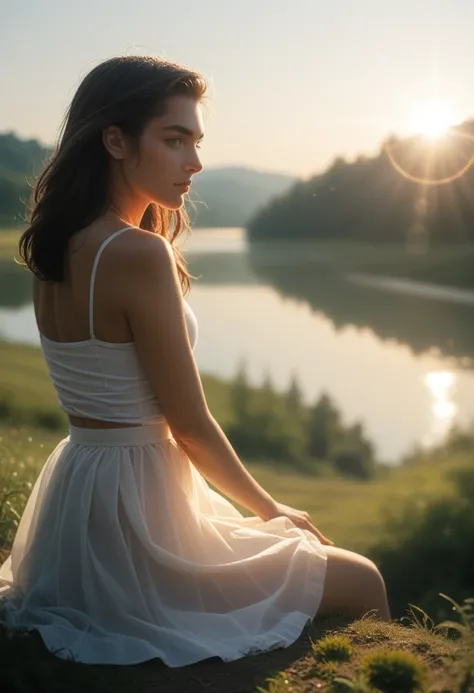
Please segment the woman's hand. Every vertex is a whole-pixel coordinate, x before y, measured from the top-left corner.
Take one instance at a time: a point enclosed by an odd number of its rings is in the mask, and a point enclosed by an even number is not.
[[[313,523],[310,516],[307,512],[298,510],[282,503],[276,502],[273,510],[270,515],[265,517],[264,520],[269,520],[279,516],[283,516],[289,519],[299,528],[307,530],[311,532],[318,537],[322,544],[327,545],[334,545],[334,542],[325,537],[316,527]]]

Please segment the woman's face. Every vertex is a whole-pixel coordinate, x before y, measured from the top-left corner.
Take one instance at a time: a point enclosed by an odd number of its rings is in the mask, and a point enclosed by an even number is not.
[[[168,209],[179,209],[183,204],[183,197],[188,190],[193,175],[201,171],[203,167],[198,156],[198,151],[203,135],[202,117],[199,103],[189,96],[173,96],[168,99],[165,115],[154,117],[147,124],[140,138],[138,158],[132,147],[127,147],[127,153],[122,162],[123,166],[122,171],[133,194],[145,199],[148,203],[152,201]]]

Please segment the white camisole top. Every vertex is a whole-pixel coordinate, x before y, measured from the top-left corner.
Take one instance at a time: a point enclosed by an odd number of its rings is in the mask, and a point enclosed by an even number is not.
[[[93,311],[94,283],[100,257],[104,249],[113,239],[132,227],[128,226],[112,234],[101,244],[95,257],[91,275],[89,294],[89,339],[73,342],[60,342],[51,340],[40,333],[40,343],[58,398],[60,408],[70,415],[113,422],[148,424],[163,420],[163,413],[145,373],[139,361],[134,342],[119,343],[107,342],[96,338],[94,332]],[[189,338],[194,350],[197,341],[198,327],[196,318],[188,303],[184,301],[185,314]]]

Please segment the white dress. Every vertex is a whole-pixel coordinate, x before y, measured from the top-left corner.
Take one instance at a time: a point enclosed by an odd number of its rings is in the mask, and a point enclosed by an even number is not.
[[[130,428],[88,429],[73,427],[47,459],[35,483],[21,519],[9,557],[0,568],[0,619],[10,627],[37,629],[47,648],[59,657],[89,663],[130,665],[158,657],[171,668],[186,665],[214,656],[228,662],[252,654],[290,645],[298,638],[307,622],[317,614],[323,591],[328,556],[318,538],[282,516],[265,522],[257,516],[245,517],[225,498],[213,490],[175,441],[139,363],[133,344],[114,344],[95,339],[93,328],[93,289],[98,260],[106,244],[128,227],[110,236],[98,251],[91,278],[90,301],[91,339],[64,344],[41,337],[42,348],[63,410],[79,415],[138,424]],[[189,336],[195,346],[198,325],[189,305],[185,303]]]

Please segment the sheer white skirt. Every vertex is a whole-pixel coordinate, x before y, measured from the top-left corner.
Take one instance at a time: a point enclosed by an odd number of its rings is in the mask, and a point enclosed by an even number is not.
[[[327,559],[323,545],[312,533],[299,529],[283,516],[266,522],[255,516],[245,518],[228,500],[213,490],[173,439],[166,423],[118,429],[94,430],[73,427],[47,459],[35,483],[19,525],[10,555],[0,568],[0,620],[13,628],[37,629],[46,647],[60,657],[87,663],[132,664],[158,658],[173,668],[216,656],[227,662],[248,655],[290,645],[298,638],[307,622],[316,615],[322,598]]]

